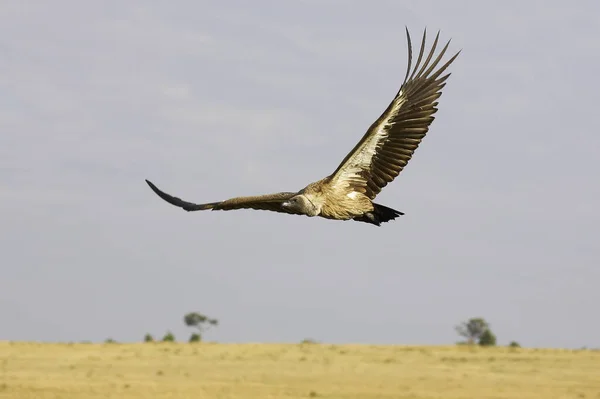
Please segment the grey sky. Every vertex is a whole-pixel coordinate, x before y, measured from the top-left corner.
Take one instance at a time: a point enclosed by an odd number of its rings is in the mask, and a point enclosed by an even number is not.
[[[0,7],[0,286],[1,340],[141,340],[146,331],[160,336],[169,328],[182,340],[190,334],[181,321],[185,312],[199,310],[222,321],[206,338],[223,342],[296,342],[308,336],[327,342],[446,344],[458,340],[453,328],[460,320],[480,315],[489,320],[502,345],[513,339],[530,346],[599,346],[600,320],[596,316],[599,302],[600,144],[595,75],[600,68],[600,5],[596,2],[352,2],[322,1],[191,2],[107,1],[4,2]],[[431,39],[439,28],[443,42],[452,37],[451,52],[464,50],[453,66],[433,127],[404,172],[378,196],[377,201],[407,214],[381,227],[254,211],[186,213],[160,200],[144,183],[146,177],[168,192],[192,201],[215,201],[234,196],[296,190],[332,172],[390,101],[405,75],[406,59],[405,24],[417,43],[426,25]]]

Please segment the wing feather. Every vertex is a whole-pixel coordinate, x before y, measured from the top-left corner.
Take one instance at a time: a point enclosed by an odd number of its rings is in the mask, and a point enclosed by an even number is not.
[[[440,76],[461,52],[458,52],[439,68],[438,67],[449,46],[449,40],[434,60],[434,55],[439,39],[439,31],[437,34],[430,50],[422,64],[425,53],[426,31],[424,31],[418,58],[412,70],[412,47],[410,35],[407,28],[408,54],[408,64],[405,79],[395,97],[384,112],[370,127],[363,137],[329,177],[330,184],[337,187],[343,187],[356,191],[362,192],[372,199],[403,170],[427,133],[437,111],[438,100],[450,74]]]
[[[172,205],[182,208],[187,211],[216,210],[232,210],[245,209],[264,210],[292,214],[295,212],[281,206],[282,203],[297,194],[293,192],[283,192],[257,196],[237,197],[218,202],[200,204],[192,203],[170,195],[160,190],[151,181],[145,180],[151,189],[161,198]]]

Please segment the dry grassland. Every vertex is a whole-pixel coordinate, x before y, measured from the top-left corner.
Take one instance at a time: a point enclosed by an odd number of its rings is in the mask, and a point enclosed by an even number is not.
[[[0,399],[89,399],[94,398],[147,399],[178,398],[241,399],[342,398],[346,399],[403,398],[482,399],[491,398],[540,399],[563,398],[600,398],[600,351],[586,351],[494,348],[374,346],[359,345],[295,344],[198,344],[176,343],[104,344],[60,344],[0,342]]]

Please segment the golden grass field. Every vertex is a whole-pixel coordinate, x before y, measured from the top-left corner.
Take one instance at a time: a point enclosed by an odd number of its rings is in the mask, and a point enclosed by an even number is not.
[[[207,343],[70,344],[22,343],[0,342],[0,398],[61,399],[118,398],[215,398],[265,399],[272,398],[336,398],[340,399],[407,398],[477,398],[549,399],[554,398],[600,398],[600,351],[487,348],[461,346],[429,347],[310,344],[229,344]]]

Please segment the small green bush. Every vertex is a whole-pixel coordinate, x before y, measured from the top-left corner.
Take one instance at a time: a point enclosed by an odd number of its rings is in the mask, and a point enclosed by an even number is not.
[[[165,335],[162,340],[164,342],[173,342],[175,341],[175,337],[172,332],[168,331]]]
[[[196,342],[200,342],[201,340],[202,339],[200,334],[198,333],[192,333],[189,339],[189,342],[192,343]]]
[[[496,337],[492,332],[490,329],[486,329],[480,337],[479,341],[479,345],[482,346],[495,346],[496,344]]]
[[[154,339],[152,335],[148,333],[144,336],[144,342],[154,342]]]
[[[509,343],[509,347],[514,348],[520,348],[521,346],[518,342],[514,341],[512,341]]]

